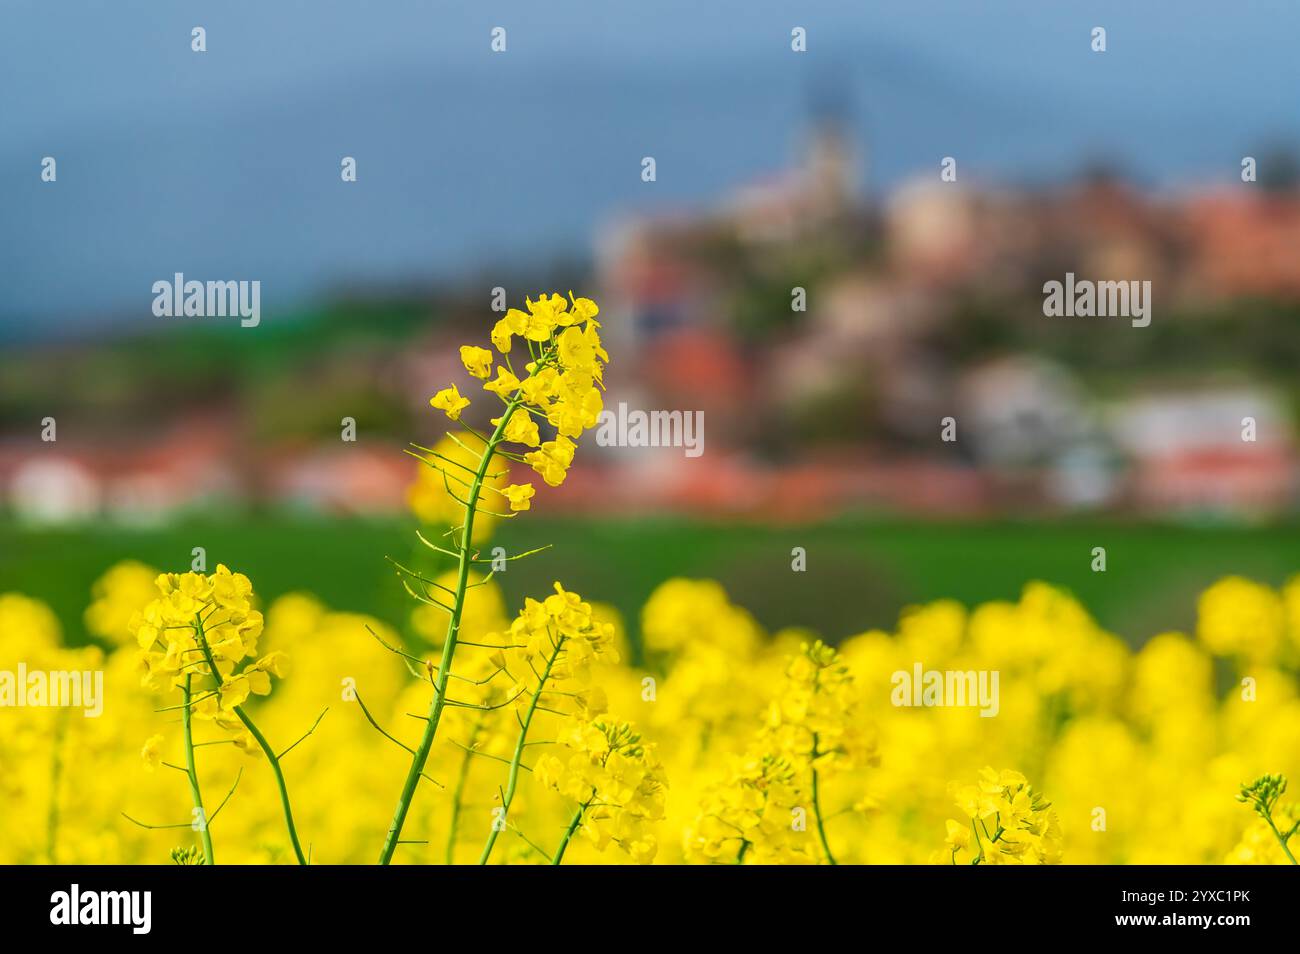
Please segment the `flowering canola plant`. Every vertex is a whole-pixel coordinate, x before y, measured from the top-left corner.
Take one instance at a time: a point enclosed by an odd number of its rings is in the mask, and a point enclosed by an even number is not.
[[[144,742],[142,757],[151,768],[164,764],[183,773],[188,781],[194,820],[190,827],[199,832],[204,863],[213,865],[215,856],[210,827],[238,786],[242,770],[224,801],[209,814],[205,807],[196,762],[196,747],[227,741],[250,754],[260,751],[269,763],[280,792],[288,836],[299,864],[308,863],[298,837],[280,758],[287,750],[277,754],[242,705],[253,695],[265,696],[271,692],[271,676],[284,677],[287,664],[286,653],[278,650],[254,659],[264,624],[263,615],[252,607],[252,584],[248,578],[219,564],[216,573],[159,574],[155,583],[160,595],[131,617],[126,628],[133,634],[141,652],[142,687],[157,692],[179,691],[180,703],[167,709],[180,711],[185,766],[162,762],[165,737],[157,733]],[[233,738],[195,743],[194,719],[204,721]]]
[[[531,483],[503,483],[506,471],[491,472],[495,462],[525,463],[551,487],[561,485],[575,456],[577,437],[596,424],[603,405],[600,391],[607,354],[599,340],[598,306],[590,299],[552,294],[526,301],[527,311],[510,308],[492,329],[490,339],[501,359],[490,381],[497,355],[481,346],[462,345],[459,355],[466,371],[503,405],[490,436],[466,426],[464,435],[446,434],[463,454],[454,456],[431,448],[418,448],[423,463],[440,477],[456,521],[446,535],[457,537],[454,551],[420,537],[433,550],[453,558],[458,565],[454,584],[442,584],[401,568],[411,578],[407,588],[418,601],[446,612],[447,626],[435,675],[432,661],[426,667],[433,690],[420,739],[410,750],[411,760],[379,858],[381,865],[392,861],[446,707],[486,709],[484,704],[452,699],[448,691],[456,651],[460,645],[471,567],[482,561],[474,548],[476,519],[482,514],[505,519],[530,508],[536,490]],[[524,701],[517,746],[510,764],[508,788],[500,795],[499,813],[485,843],[480,861],[487,862],[513,802],[527,733],[543,697],[549,700],[557,690],[550,683],[585,672],[590,660],[599,656],[601,628],[592,624],[589,606],[556,584],[556,594],[542,603],[530,600],[511,627],[512,643],[486,642],[479,646],[501,653],[522,648],[536,685],[528,686],[516,659],[518,690],[504,706]],[[470,404],[454,382],[431,397],[430,404],[455,423]],[[518,371],[510,358],[518,337],[522,353]],[[510,673],[503,655],[499,666],[486,680]],[[485,489],[496,494],[503,502],[482,503]],[[555,432],[544,440],[538,420]],[[474,586],[488,585],[490,573]]]
[[[91,590],[84,623],[94,645],[70,649],[49,607],[20,593],[0,593],[0,703],[17,671],[102,672],[104,705],[98,718],[50,705],[0,705],[0,863],[477,863],[942,864],[1294,863],[1300,809],[1285,797],[1286,779],[1300,773],[1300,576],[1278,588],[1231,576],[1200,595],[1193,631],[1119,636],[1106,631],[1070,593],[1031,581],[1017,599],[967,607],[948,599],[903,609],[894,627],[836,636],[834,647],[799,629],[768,633],[713,580],[667,579],[632,621],[558,583],[511,609],[482,548],[497,524],[544,505],[545,489],[564,482],[582,435],[598,421],[606,361],[594,302],[545,294],[495,321],[486,346],[466,345],[459,353],[468,381],[451,382],[430,399],[452,429],[431,447],[413,447],[420,473],[409,494],[434,571],[395,565],[415,607],[398,622],[333,610],[315,595],[290,592],[264,607],[249,578],[227,569],[166,575],[132,560],[110,567]],[[1000,698],[991,718],[975,706],[898,704],[896,673],[997,673]],[[474,403],[487,398],[491,429],[476,429]]]

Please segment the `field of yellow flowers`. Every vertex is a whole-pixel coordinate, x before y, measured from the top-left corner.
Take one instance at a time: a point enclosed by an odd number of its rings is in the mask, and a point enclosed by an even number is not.
[[[713,863],[717,864],[1288,863],[1298,821],[1280,776],[1300,774],[1300,576],[1279,590],[1232,576],[1201,594],[1194,633],[1129,634],[1142,649],[1102,629],[1067,591],[1030,581],[1018,600],[967,607],[948,600],[903,609],[894,630],[846,634],[833,649],[801,631],[766,632],[712,580],[671,578],[655,590],[634,622],[562,584],[511,607],[493,577],[501,560],[548,558],[546,552],[492,555],[491,530],[544,498],[518,476],[530,470],[551,487],[563,481],[582,434],[597,422],[605,361],[594,302],[546,295],[499,320],[488,348],[463,347],[465,371],[503,408],[487,434],[461,420],[471,400],[453,383],[430,402],[457,425],[439,445],[413,450],[424,465],[410,501],[427,526],[420,538],[447,568],[435,576],[397,565],[413,598],[414,644],[380,619],[330,609],[329,594],[293,593],[263,606],[254,581],[224,566],[169,573],[128,560],[107,569],[88,596],[84,622],[99,645],[68,649],[50,608],[17,592],[0,594],[0,672],[103,672],[102,715],[40,704],[0,708],[0,863]],[[964,706],[908,682],[915,673],[995,676],[996,704]],[[645,668],[629,665],[627,627],[638,625]]]

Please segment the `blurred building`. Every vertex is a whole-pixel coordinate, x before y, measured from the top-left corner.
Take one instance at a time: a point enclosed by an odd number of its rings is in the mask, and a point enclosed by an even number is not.
[[[1130,478],[1134,502],[1139,509],[1157,511],[1266,514],[1279,511],[1292,501],[1300,482],[1292,427],[1284,408],[1273,396],[1259,388],[1242,386],[1233,388],[1204,388],[1160,391],[1137,396],[1111,411],[1112,427],[1118,442],[1134,463]]]
[[[789,167],[737,187],[701,206],[613,216],[594,236],[594,277],[576,279],[597,298],[609,352],[605,406],[703,413],[706,454],[689,458],[678,448],[583,448],[567,487],[547,499],[551,509],[807,516],[864,506],[936,514],[1106,507],[1143,514],[1293,512],[1297,505],[1295,409],[1300,407],[1295,325],[1300,313],[1300,192],[1249,186],[1153,195],[1106,174],[1033,190],[982,185],[963,168],[960,182],[942,182],[936,171],[880,197],[862,192],[863,154],[833,110],[816,113]],[[480,299],[418,301],[405,334],[332,344],[328,337],[266,361],[260,375],[211,366],[179,411],[170,398],[185,381],[165,376],[124,404],[113,436],[89,426],[62,429],[57,447],[13,435],[0,442],[0,489],[9,508],[27,520],[66,521],[102,516],[129,523],[154,522],[215,504],[251,501],[322,513],[384,513],[400,510],[415,463],[400,453],[404,440],[430,440],[445,423],[427,410],[428,394],[462,374],[456,348],[480,320]],[[1093,320],[1045,321],[1042,285],[1068,272],[1085,279],[1152,282],[1155,314],[1149,329]],[[0,420],[26,422],[60,395],[41,370],[27,372],[11,404],[0,386]],[[340,443],[337,421],[369,410],[362,442]],[[105,389],[130,390],[131,374],[91,361]],[[1219,372],[1244,373],[1251,385],[1224,389]],[[1239,438],[1245,416],[1259,422],[1256,441]],[[149,407],[149,431],[121,423]],[[957,441],[940,440],[941,421],[956,419]]]

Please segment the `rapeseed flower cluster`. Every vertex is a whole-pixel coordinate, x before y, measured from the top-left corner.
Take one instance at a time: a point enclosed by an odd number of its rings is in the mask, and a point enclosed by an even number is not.
[[[1287,789],[1288,781],[1284,775],[1275,774],[1262,776],[1251,783],[1242,785],[1237,800],[1251,806],[1259,818],[1243,835],[1242,839],[1229,856],[1229,863],[1254,864],[1281,864],[1283,859],[1293,865],[1300,864],[1289,843],[1300,830],[1300,813],[1293,804],[1280,805],[1279,800]]]
[[[559,863],[574,829],[579,827],[599,852],[614,843],[637,863],[651,863],[659,847],[652,824],[663,817],[668,785],[666,774],[653,749],[629,723],[603,719],[575,722],[558,739],[561,752],[544,755],[533,770],[539,782],[578,804],[565,839],[552,861]]]
[[[595,619],[592,606],[575,593],[566,591],[557,581],[553,593],[540,601],[526,597],[524,607],[501,636],[507,640],[492,656],[505,673],[519,673],[511,694],[517,708],[524,709],[536,694],[537,704],[550,711],[586,716],[598,715],[606,711],[606,698],[602,688],[592,684],[592,667],[597,662],[618,662],[619,656],[613,645],[613,625]]]
[[[807,838],[798,837],[811,823],[817,830],[821,858],[836,863],[826,832],[831,813],[824,804],[823,790],[828,776],[865,769],[879,763],[874,725],[864,711],[851,673],[833,648],[818,641],[805,645],[787,663],[782,684],[768,705],[762,729],[724,782],[706,795],[702,811],[687,839],[687,851],[715,861],[734,846],[735,860],[762,863],[806,863],[816,860]],[[866,810],[871,806],[865,797],[837,812]]]
[[[801,652],[791,658],[786,668],[785,681],[776,697],[769,703],[762,738],[763,748],[805,763],[809,771],[824,776],[838,769],[851,770],[873,766],[879,763],[875,728],[860,703],[861,695],[850,670],[833,648],[819,641],[804,646]]]
[[[1041,793],[1035,791],[1020,772],[1005,770],[999,771],[986,767],[975,784],[951,785],[949,789],[963,817],[961,821],[947,820],[947,840],[951,864],[1055,864],[1061,861],[1062,843],[1059,819]]]
[[[813,845],[807,837],[807,792],[801,785],[800,773],[787,758],[755,751],[745,756],[729,758],[731,768],[724,779],[703,794],[698,816],[685,832],[685,860],[708,863],[810,864],[816,861]]]
[[[468,345],[460,347],[460,358],[469,376],[482,380],[482,389],[496,397],[504,407],[500,416],[491,419],[502,442],[532,449],[512,456],[526,464],[551,487],[561,485],[574,458],[578,437],[596,424],[603,407],[601,392],[605,364],[610,360],[599,338],[598,306],[588,298],[564,298],[555,292],[526,302],[527,311],[512,308],[494,325],[490,338],[502,361],[496,365],[497,354],[483,347]],[[471,403],[454,382],[431,397],[430,404],[457,422]],[[535,490],[531,484],[521,483],[496,488],[514,513],[530,509]],[[526,354],[517,372],[512,360],[516,337]],[[538,423],[543,422],[555,432],[545,439]]]
[[[280,650],[255,659],[263,625],[263,615],[251,606],[252,584],[244,574],[233,573],[223,564],[213,573],[160,574],[154,582],[160,594],[132,617],[128,625],[141,651],[142,685],[151,690],[182,689],[192,681],[203,683],[210,679],[210,685],[185,704],[192,714],[236,735],[236,744],[253,751],[254,741],[234,710],[252,695],[268,695],[271,690],[271,676],[282,677],[287,670],[287,655]],[[112,585],[112,579],[103,582],[104,591]],[[91,610],[104,605],[102,598]]]

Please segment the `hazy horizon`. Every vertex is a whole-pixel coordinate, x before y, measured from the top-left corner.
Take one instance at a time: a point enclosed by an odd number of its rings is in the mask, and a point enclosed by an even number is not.
[[[891,3],[872,9],[795,11],[771,0],[708,7],[672,0],[645,9],[504,3],[489,10],[429,9],[411,0],[388,4],[379,18],[344,0],[264,6],[240,1],[212,10],[167,9],[146,2],[60,7],[18,1],[0,12],[0,103],[7,131],[0,143],[0,270],[8,279],[0,326],[5,337],[59,337],[99,321],[150,321],[151,283],[174,274],[262,280],[264,310],[281,314],[341,287],[427,283],[490,267],[511,269],[590,254],[594,227],[621,212],[707,205],[736,186],[789,164],[812,101],[830,86],[846,101],[868,191],[881,192],[956,155],[965,179],[1012,183],[1068,180],[1090,161],[1109,162],[1154,189],[1235,181],[1242,154],[1300,140],[1292,99],[1300,75],[1293,49],[1300,8],[1275,1],[1229,12],[1210,2],[1180,4],[1176,13],[1101,2],[1070,16],[1029,3]],[[347,154],[358,159],[358,183],[340,183],[338,161]],[[489,51],[489,31],[500,24],[509,31],[506,55]],[[790,52],[791,27],[808,29],[808,53]],[[40,182],[41,157],[58,159],[58,183]],[[1108,52],[1089,51],[1089,30],[1107,27]],[[643,155],[657,157],[658,182],[639,181]],[[189,30],[206,28],[208,53],[191,53]]]

